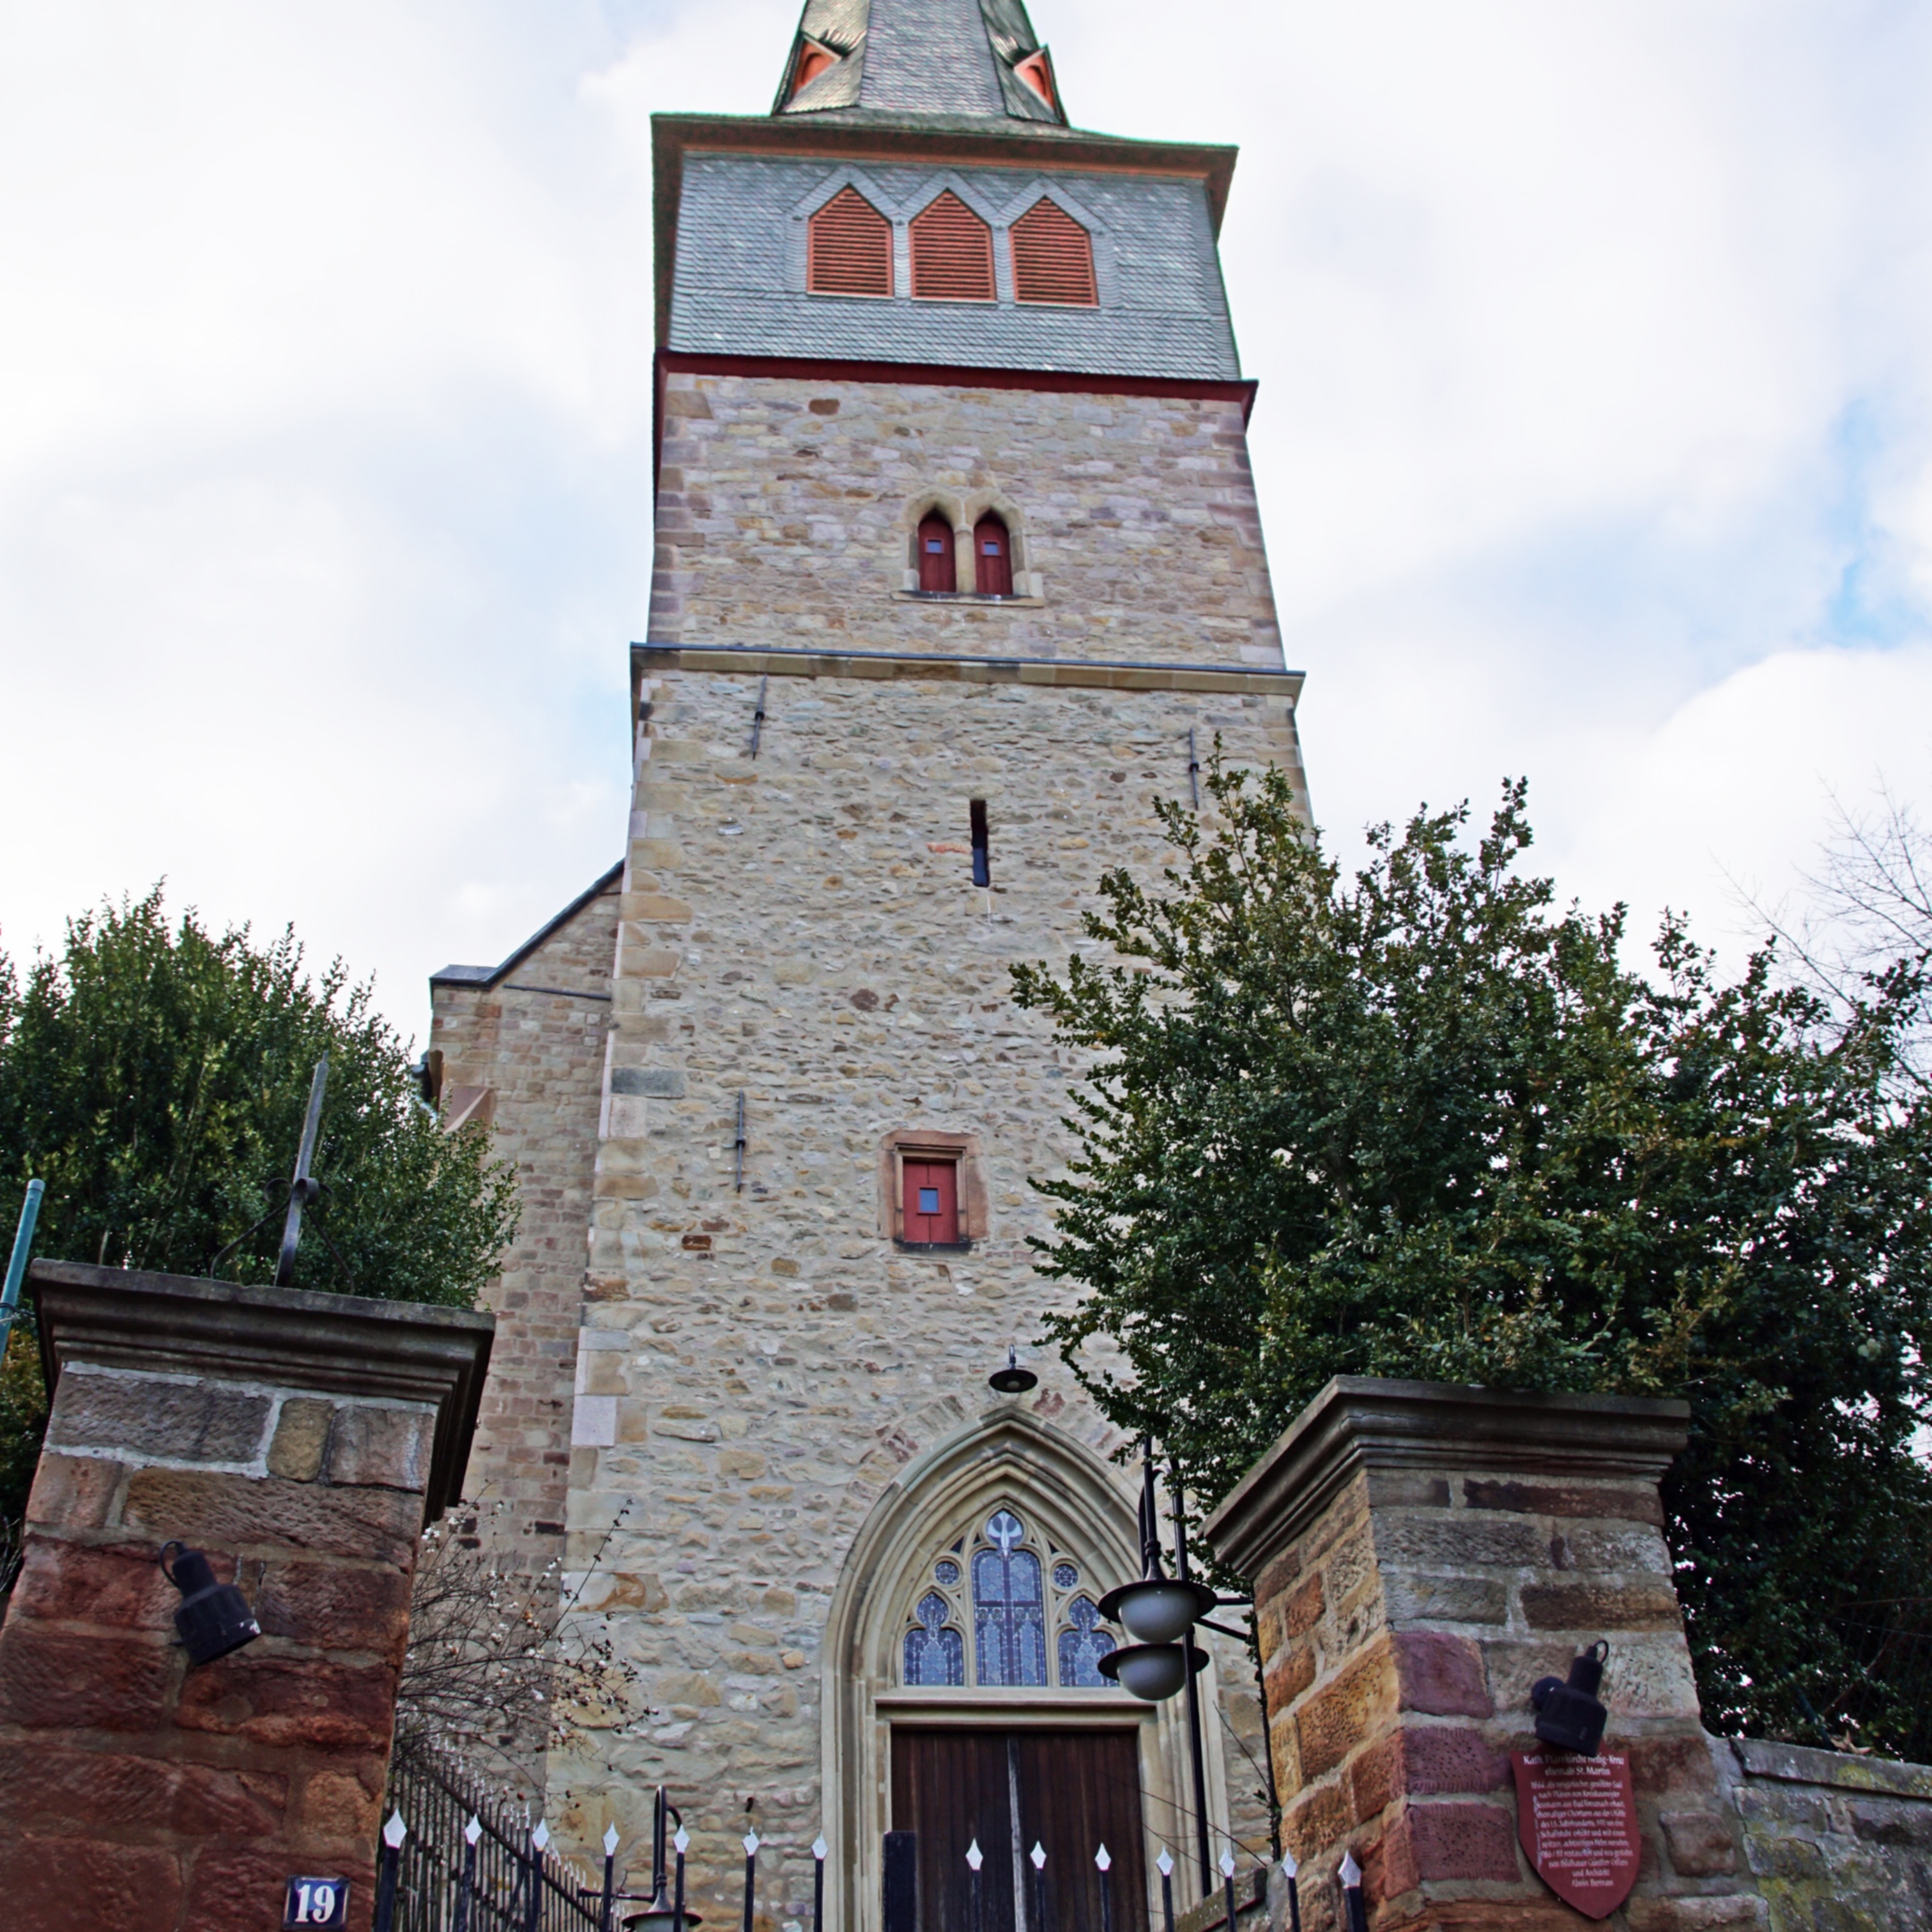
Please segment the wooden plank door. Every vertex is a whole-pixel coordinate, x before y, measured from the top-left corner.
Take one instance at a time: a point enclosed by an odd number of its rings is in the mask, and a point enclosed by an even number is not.
[[[892,1733],[892,1829],[917,1834],[918,1932],[1101,1932],[1099,1878],[1094,1853],[1103,1843],[1112,1857],[1113,1932],[1148,1932],[1137,1736],[1131,1731],[894,1730]],[[1042,1926],[1030,1853],[1036,1842],[1046,1854],[1046,1919]],[[977,1923],[967,1849],[976,1840],[983,1855]]]

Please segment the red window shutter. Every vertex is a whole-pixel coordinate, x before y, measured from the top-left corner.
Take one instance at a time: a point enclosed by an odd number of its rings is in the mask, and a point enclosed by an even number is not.
[[[885,297],[893,294],[893,240],[890,222],[849,185],[812,216],[808,225],[807,289],[817,293]]]
[[[1013,592],[1010,533],[1002,520],[992,514],[980,519],[974,532],[974,555],[977,589],[980,595],[1011,597]]]
[[[953,530],[946,518],[935,514],[923,518],[918,531],[918,557],[919,589],[926,592],[951,594],[956,589],[955,546]]]
[[[911,222],[912,295],[918,299],[992,302],[996,297],[991,229],[955,195],[947,190]]]
[[[957,1194],[957,1164],[953,1161],[905,1159],[902,1164],[904,1179],[903,1237],[908,1242],[953,1244],[960,1241]]]
[[[1097,305],[1091,239],[1087,231],[1049,199],[1042,198],[1013,224],[1010,230],[1015,298],[1020,302],[1083,306]]]

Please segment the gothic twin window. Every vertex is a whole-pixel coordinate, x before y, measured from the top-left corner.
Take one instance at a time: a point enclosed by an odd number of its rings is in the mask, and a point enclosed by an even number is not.
[[[911,293],[915,300],[992,303],[996,298],[993,231],[987,222],[951,190],[945,190],[911,219],[908,230]],[[807,289],[812,293],[888,298],[895,292],[892,223],[855,188],[848,185],[810,216],[807,235]],[[1012,223],[1008,236],[1014,301],[1025,305],[1097,306],[1097,295],[1091,237],[1086,228],[1045,195]]]
[[[1098,1661],[1114,1648],[1073,1560],[1039,1546],[1014,1511],[1002,1506],[936,1559],[923,1581],[903,1640],[903,1680],[908,1687],[1102,1688],[1108,1682],[1098,1673]]]

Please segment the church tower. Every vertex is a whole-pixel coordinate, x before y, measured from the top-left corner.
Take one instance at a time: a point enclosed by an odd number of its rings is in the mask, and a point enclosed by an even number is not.
[[[587,1849],[611,1820],[635,1847],[662,1783],[692,1829],[691,1875],[714,1927],[736,1913],[747,1818],[759,1833],[760,1914],[775,1932],[809,1923],[815,1836],[825,1835],[827,1927],[879,1932],[884,1835],[916,1832],[920,1932],[963,1932],[970,1839],[985,1853],[984,1932],[1030,1924],[1029,1850],[1043,1845],[1064,1926],[1097,1922],[1094,1850],[1109,1847],[1116,1932],[1147,1932],[1167,1844],[1182,1907],[1200,1896],[1188,1704],[1138,1705],[1101,1675],[1100,1596],[1139,1572],[1135,1465],[1038,1337],[1041,1311],[1065,1291],[1034,1275],[1028,1240],[1049,1223],[1028,1181],[1063,1170],[1069,1092],[1082,1072],[1010,998],[1009,967],[1090,947],[1079,922],[1110,866],[1158,874],[1157,796],[1190,798],[1217,734],[1232,763],[1301,767],[1244,438],[1256,386],[1241,377],[1216,250],[1234,150],[1080,132],[1020,0],[809,0],[769,116],[656,120],[657,462],[649,634],[631,648],[635,791],[623,862],[498,968],[448,968],[432,981],[445,1117],[491,1120],[522,1182],[524,1225],[496,1295],[500,1343],[470,1482],[533,1568],[558,1559],[573,1633],[613,1647],[637,1672],[633,1710],[548,1758],[551,1826]],[[1201,1683],[1208,1836],[1249,1868],[1268,1847],[1259,1715],[1245,1652],[1219,1641]],[[1014,1395],[987,1386],[1012,1342],[1039,1383]]]

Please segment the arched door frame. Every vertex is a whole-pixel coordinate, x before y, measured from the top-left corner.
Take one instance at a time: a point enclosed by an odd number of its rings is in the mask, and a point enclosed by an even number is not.
[[[1113,1690],[907,1690],[901,1686],[900,1647],[920,1570],[944,1541],[1004,1501],[1017,1508],[1038,1538],[1074,1558],[1097,1591],[1139,1572],[1136,1501],[1125,1476],[1066,1432],[1006,1402],[912,1459],[873,1505],[847,1553],[832,1599],[823,1653],[823,1811],[827,1844],[827,1923],[851,1932],[880,1932],[883,1838],[890,1806],[890,1733],[894,1723],[1016,1728],[1135,1727],[1139,1739],[1150,1873],[1154,1845],[1165,1838],[1180,1858],[1188,1843],[1186,1700],[1149,1707]],[[1217,1694],[1212,1665],[1201,1677],[1211,1813],[1226,1816],[1223,1755],[1212,1733]]]

